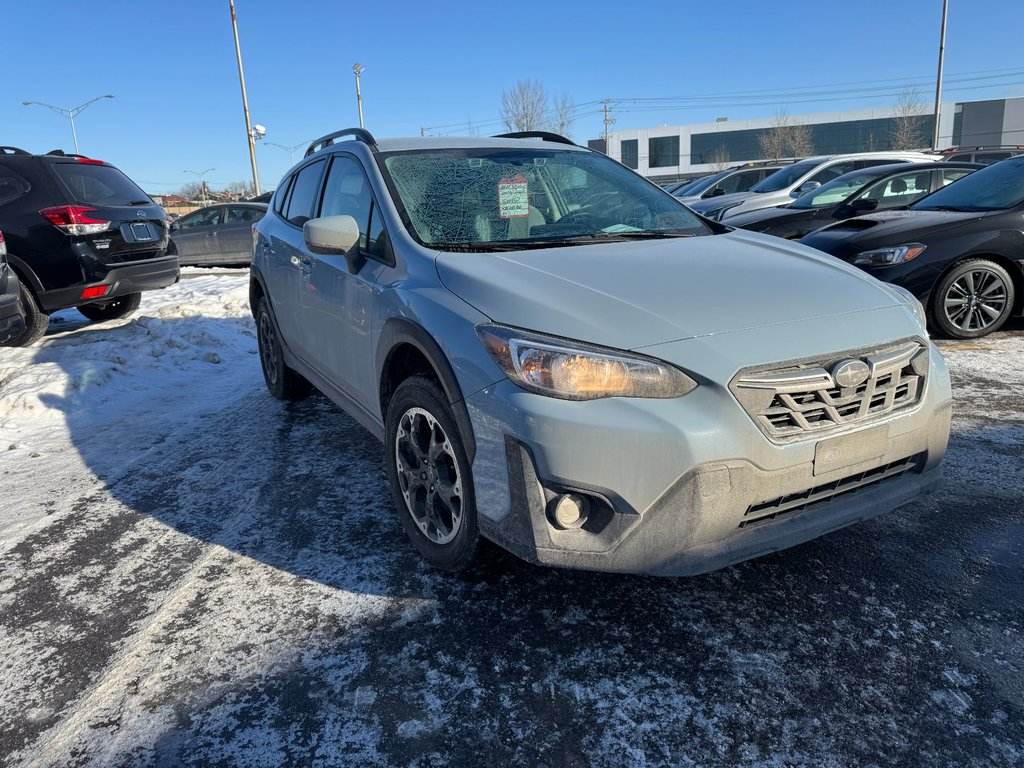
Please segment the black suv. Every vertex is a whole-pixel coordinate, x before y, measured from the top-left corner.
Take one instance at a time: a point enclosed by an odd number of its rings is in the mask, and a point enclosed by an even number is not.
[[[14,346],[28,345],[44,335],[52,312],[76,306],[90,320],[107,320],[126,316],[139,307],[141,291],[165,287],[178,281],[180,272],[176,256],[167,256],[168,232],[164,211],[122,172],[103,161],[57,151],[38,156],[13,147],[0,147],[0,229],[6,237],[8,264],[21,282],[20,293],[26,328],[5,343]]]

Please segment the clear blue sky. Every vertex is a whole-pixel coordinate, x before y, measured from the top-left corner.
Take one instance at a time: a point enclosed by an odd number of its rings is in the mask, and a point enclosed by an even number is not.
[[[860,0],[856,2],[753,1],[609,3],[506,2],[340,2],[336,0],[236,0],[252,118],[268,128],[267,140],[292,145],[358,122],[351,65],[358,60],[366,69],[362,79],[366,126],[379,136],[414,135],[424,128],[476,121],[481,132],[497,132],[500,94],[520,79],[539,80],[553,96],[567,91],[579,105],[607,98],[699,97],[687,108],[624,100],[615,106],[616,129],[770,115],[783,106],[792,114],[891,104],[887,83],[923,82],[922,98],[932,100],[941,0]],[[152,193],[170,192],[191,179],[183,170],[218,169],[207,177],[214,186],[250,176],[227,0],[182,0],[176,3],[110,0],[95,3],[6,1],[4,5],[3,76],[0,80],[0,142],[39,152],[72,147],[68,121],[43,108],[20,106],[25,99],[69,107],[110,91],[116,98],[95,103],[77,121],[82,152],[115,163]],[[948,100],[1024,96],[1024,61],[1020,56],[1019,0],[951,0],[946,62]],[[257,145],[262,187],[272,188],[289,165],[283,149]],[[584,106],[571,134],[578,142],[601,134],[601,120],[593,106]],[[740,93],[763,94],[713,100],[711,95]]]

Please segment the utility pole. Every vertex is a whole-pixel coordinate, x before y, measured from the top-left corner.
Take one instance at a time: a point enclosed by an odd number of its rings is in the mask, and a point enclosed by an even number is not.
[[[423,127],[420,128],[420,133],[421,137],[425,136],[425,128]]]
[[[237,58],[246,131],[255,195],[260,195],[260,187],[255,150],[255,139],[250,119],[240,44],[237,26],[237,21],[234,0],[229,0],[230,12]]]
[[[610,116],[610,107],[613,102],[611,99],[605,99],[601,101],[603,108],[604,137],[605,149],[605,154],[610,157],[610,127],[615,123],[615,119]]]
[[[948,4],[948,0],[943,0],[943,4],[939,50],[935,101],[934,110],[934,120],[932,150],[939,150],[939,141],[941,98],[941,90],[943,74],[944,52],[947,22]]]
[[[360,128],[364,127],[363,111],[361,98],[360,75],[364,71],[364,67],[358,63],[353,64],[353,72],[355,76],[355,81],[357,100],[359,123]]]
[[[208,200],[207,185],[205,179],[205,175],[216,170],[215,168],[209,168],[199,172],[191,170],[186,170],[183,172],[197,175],[200,179],[201,187],[200,191],[201,201],[204,207],[207,205]]]

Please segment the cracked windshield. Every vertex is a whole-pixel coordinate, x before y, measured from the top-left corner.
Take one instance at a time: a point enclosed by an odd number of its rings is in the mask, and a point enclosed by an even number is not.
[[[509,245],[538,247],[606,241],[710,234],[710,230],[691,212],[669,196],[609,159],[589,151],[509,150],[442,150],[395,153],[384,157],[383,165],[404,207],[412,230],[422,244],[442,248],[472,250],[500,250]]]

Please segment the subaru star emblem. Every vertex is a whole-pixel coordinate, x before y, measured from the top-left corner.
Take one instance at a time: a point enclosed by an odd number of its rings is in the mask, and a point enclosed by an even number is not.
[[[867,364],[861,360],[852,359],[842,361],[836,365],[832,372],[833,379],[839,387],[848,388],[856,387],[868,380],[870,370]]]
[[[137,210],[136,215],[141,218],[146,216],[146,212],[143,210]]]

